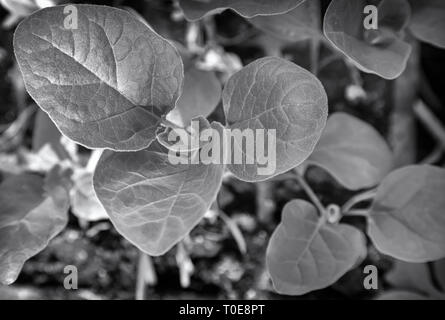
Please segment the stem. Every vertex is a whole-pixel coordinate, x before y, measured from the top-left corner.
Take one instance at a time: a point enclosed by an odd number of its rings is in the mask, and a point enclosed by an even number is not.
[[[310,58],[311,72],[315,75],[319,74],[318,73],[319,67],[318,63],[319,57],[319,51],[320,43],[318,38],[313,38],[311,39],[310,40]]]
[[[144,263],[143,261],[144,257],[144,253],[140,251],[139,254],[139,260],[137,270],[136,288],[135,297],[136,300],[145,300],[145,280],[143,267]]]
[[[376,189],[372,189],[365,192],[356,195],[351,198],[342,206],[341,211],[344,212],[348,212],[353,207],[357,204],[363,201],[370,200],[375,197],[376,193]]]
[[[175,129],[179,129],[184,130],[184,128],[163,117],[161,120],[161,125],[163,125],[163,126]]]
[[[356,210],[351,210],[343,213],[344,215],[351,216],[356,216],[369,217],[369,210],[365,209],[354,209]]]
[[[322,203],[321,202],[318,197],[302,175],[295,170],[294,169],[296,179],[305,192],[317,208],[320,214],[320,216],[326,216],[326,210]]]
[[[441,123],[433,113],[428,108],[422,101],[417,102],[414,107],[414,112],[418,119],[423,123],[426,128],[436,140],[440,143],[441,147],[445,150],[445,129]]]

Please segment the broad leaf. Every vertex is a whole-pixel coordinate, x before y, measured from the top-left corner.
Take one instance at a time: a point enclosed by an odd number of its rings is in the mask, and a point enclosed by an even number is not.
[[[190,66],[185,70],[184,85],[182,93],[174,109],[168,114],[167,119],[176,123],[182,126],[188,126],[193,118],[200,116],[206,117],[209,116],[218,104],[221,98],[221,84],[213,72],[200,70],[193,66]]]
[[[368,233],[377,248],[382,252],[404,261],[411,262],[424,262],[445,258],[445,198],[442,193],[445,188],[445,170],[435,167],[426,165],[418,166],[408,166],[395,171],[385,178],[377,189],[377,193],[370,210],[368,225]]]
[[[272,150],[268,150],[268,141],[267,134],[276,131],[276,160],[276,170],[270,174],[259,174],[256,155],[247,154],[246,142],[237,139],[232,145],[232,156],[237,152],[242,152],[243,160],[241,164],[232,164],[227,167],[239,179],[247,181],[259,181],[264,180],[287,171],[297,166],[305,160],[313,150],[326,123],[327,113],[327,98],[323,86],[316,77],[306,70],[284,59],[273,57],[266,57],[255,61],[245,67],[230,78],[223,91],[223,105],[228,127],[232,130],[237,129],[243,132],[247,129],[253,131],[253,135],[259,133],[258,129],[265,129],[264,148],[269,155]],[[255,157],[254,164],[249,164],[246,159]],[[256,149],[260,143],[256,143]]]
[[[424,0],[420,1],[416,0],[409,0],[412,8],[412,15],[410,23],[410,31],[420,40],[431,44],[441,48],[445,48],[445,2],[442,0]]]
[[[227,9],[232,9],[243,17],[250,18],[259,15],[271,15],[284,13],[296,7],[305,0],[254,0],[256,1],[248,0],[214,0],[210,1],[202,0],[180,0],[180,5],[186,18],[191,21],[198,20],[208,15],[219,13]]]
[[[46,179],[36,175],[25,173],[8,177],[0,186],[0,284],[11,284],[16,280],[24,262],[45,248],[50,240],[56,236],[65,226],[68,219],[67,214],[69,206],[68,190],[68,183],[55,168]]]
[[[148,149],[131,154],[123,153],[104,152],[98,164],[94,177],[94,188],[99,199],[104,206],[114,225],[121,234],[143,251],[150,255],[162,255],[178,242],[184,238],[201,219],[214,200],[221,184],[223,169],[223,165],[185,164],[172,164],[169,160],[167,151],[155,141]]]
[[[364,72],[376,74],[386,79],[393,79],[398,77],[404,70],[411,51],[411,46],[402,40],[399,33],[409,18],[410,11],[409,4],[404,0],[385,0],[381,1],[378,7],[378,30],[365,30],[363,23],[365,16],[362,12],[368,1],[363,0],[333,0],[327,9],[324,21],[324,34],[334,46],[353,61],[356,66]]]
[[[319,0],[310,0],[304,2],[300,5],[285,14],[268,16],[259,16],[249,19],[249,22],[258,28],[277,37],[287,41],[298,41],[321,36],[321,29],[320,5]]]
[[[173,108],[180,94],[183,77],[183,69],[181,59],[175,48],[167,41],[153,31],[131,14],[122,10],[103,6],[85,5],[76,5],[78,12],[78,29],[64,29],[64,6],[48,8],[39,11],[26,18],[17,28],[14,38],[14,50],[29,93],[41,108],[48,113],[62,133],[77,142],[91,148],[104,148],[133,151],[145,148],[153,141],[161,118]]]
[[[275,288],[280,294],[295,295],[301,295],[311,291],[327,287],[335,282],[358,262],[362,259],[366,248],[364,235],[357,229],[345,224],[328,224],[318,217],[317,211],[311,204],[301,200],[293,200],[285,205],[282,215],[282,220],[272,235],[267,249],[266,258],[267,267]]]
[[[445,297],[445,296],[435,288],[432,282],[429,268],[427,264],[423,263],[409,263],[401,261],[395,261],[393,268],[384,276],[389,284],[398,290],[404,290],[423,295],[425,297],[436,298]]]
[[[356,118],[345,113],[338,112],[329,117],[327,123],[326,127],[314,151],[307,160],[307,164],[314,164],[325,169],[343,185],[348,189],[355,190],[375,186],[388,174],[392,166],[392,154],[386,142],[375,129],[368,124]]]

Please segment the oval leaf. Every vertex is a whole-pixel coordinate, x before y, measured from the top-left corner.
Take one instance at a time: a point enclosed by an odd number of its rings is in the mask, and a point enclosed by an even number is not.
[[[243,17],[250,18],[259,15],[271,15],[284,13],[296,7],[305,0],[282,0],[278,1],[274,0],[258,0],[254,1],[248,0],[214,0],[210,1],[194,0],[180,0],[180,5],[186,18],[191,21],[198,20],[206,16],[219,13],[227,9],[232,9]]]
[[[107,212],[117,230],[125,237],[143,251],[150,255],[162,255],[178,242],[184,238],[201,219],[214,200],[221,184],[223,170],[223,166],[217,165],[191,164],[172,164],[169,159],[165,148],[154,142],[148,149],[134,153],[122,153],[104,152],[98,164],[94,177],[94,187],[97,195]]]
[[[27,18],[18,26],[14,36],[14,49],[28,92],[41,108],[48,113],[61,132],[73,140],[89,148],[106,148],[116,150],[133,151],[145,148],[153,141],[161,118],[173,108],[179,96],[183,79],[183,68],[181,58],[174,47],[131,14],[122,10],[103,6],[85,5],[76,5],[78,12],[78,29],[64,29],[64,6],[48,8],[38,11]]]
[[[221,84],[213,72],[200,70],[190,65],[185,71],[184,86],[182,93],[174,109],[167,115],[167,119],[174,122],[179,125],[185,127],[189,125],[191,120],[199,116],[208,117],[218,104],[221,98]]]
[[[408,166],[395,171],[385,178],[377,189],[377,193],[370,210],[368,226],[368,233],[377,248],[382,252],[404,261],[411,262],[424,262],[445,258],[445,198],[442,193],[445,188],[445,170],[435,167],[425,165],[421,166]]]
[[[69,206],[69,202],[67,186],[62,183],[58,177],[58,173],[49,173],[56,176],[48,178],[46,182],[39,176],[27,173],[8,177],[0,186],[0,206],[1,210],[0,219],[0,284],[11,284],[16,280],[26,260],[43,250],[51,239],[55,237],[65,226],[68,220],[67,214]]]
[[[320,19],[320,4],[318,0],[310,0],[303,3],[285,14],[269,16],[259,16],[249,19],[249,22],[259,29],[260,29],[277,37],[287,41],[299,41],[315,37],[320,37],[321,33],[320,28],[321,24]]]
[[[355,65],[364,72],[376,74],[386,79],[393,79],[398,77],[402,73],[406,66],[411,50],[411,46],[402,40],[396,33],[398,33],[401,25],[400,21],[406,21],[409,17],[410,12],[408,3],[404,0],[384,0],[379,4],[378,19],[379,25],[377,30],[365,30],[363,24],[364,15],[363,10],[367,3],[365,0],[333,0],[330,4],[326,12],[324,20],[324,33],[327,38],[335,47],[352,60]],[[372,41],[366,41],[364,36],[371,34]],[[391,35],[388,39],[386,34]]]
[[[345,113],[338,112],[329,117],[327,123],[326,127],[314,151],[308,159],[307,163],[319,166],[326,170],[342,184],[348,189],[355,190],[371,187],[376,185],[388,174],[392,167],[392,154],[386,142],[374,128],[368,124],[356,118]]]
[[[335,282],[358,262],[366,251],[365,239],[363,234],[357,229],[351,226],[343,224],[327,224],[320,219],[315,208],[310,203],[300,200],[293,200],[285,205],[282,215],[282,220],[271,237],[266,254],[267,267],[275,288],[280,294],[295,295],[301,295],[311,291],[327,287]]]
[[[307,158],[313,150],[326,123],[327,113],[327,97],[323,87],[319,80],[308,71],[284,59],[273,57],[266,57],[255,61],[245,67],[230,78],[223,91],[223,103],[227,124],[232,131],[236,129],[253,131],[254,136],[258,133],[257,129],[264,129],[265,131],[276,130],[276,168],[273,174],[258,174],[258,164],[248,164],[244,158],[242,164],[232,164],[227,167],[238,178],[245,181],[259,181],[264,180],[287,171],[297,166]],[[245,159],[246,153],[246,143],[232,143],[232,156],[236,147],[236,152],[242,152]],[[269,155],[267,134],[265,132],[264,149]],[[246,155],[251,158],[255,155]]]
[[[445,2],[442,0],[424,0],[420,1],[416,0],[409,0],[412,8],[412,17],[410,23],[410,31],[420,40],[445,49]]]

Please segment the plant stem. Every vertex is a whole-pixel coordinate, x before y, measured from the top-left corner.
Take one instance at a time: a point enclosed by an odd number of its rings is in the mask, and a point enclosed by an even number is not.
[[[320,216],[326,216],[326,210],[322,203],[321,202],[318,197],[310,186],[302,175],[295,170],[294,169],[296,179],[297,181],[311,200],[313,203],[317,208],[320,214]]]
[[[136,287],[135,298],[137,300],[145,300],[145,280],[143,266],[144,253],[140,251],[139,254],[139,259],[137,269]]]
[[[421,100],[415,104],[414,108],[414,112],[418,119],[423,123],[426,128],[440,144],[445,151],[445,128],[437,118]]]
[[[161,123],[163,126],[175,129],[184,129],[184,128],[172,122],[164,117],[161,119]]]
[[[354,209],[356,210],[351,210],[343,213],[343,215],[350,216],[356,216],[369,217],[369,210],[365,209]]]
[[[344,212],[348,212],[353,207],[357,204],[363,201],[369,200],[375,197],[376,191],[376,189],[372,189],[365,192],[356,195],[351,198],[342,206],[341,211]]]
[[[319,51],[320,43],[318,38],[313,38],[309,40],[310,42],[310,56],[311,72],[316,76],[318,73],[319,67],[318,63],[319,57]]]

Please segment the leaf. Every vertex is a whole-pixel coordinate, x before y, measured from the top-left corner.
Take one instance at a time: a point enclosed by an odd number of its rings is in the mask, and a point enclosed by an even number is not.
[[[37,103],[51,118],[63,134],[82,145],[91,148],[105,148],[124,151],[133,151],[145,148],[154,140],[161,117],[171,110],[179,96],[183,79],[183,69],[180,56],[172,45],[128,12],[119,9],[102,6],[86,5],[76,5],[78,12],[78,29],[64,29],[64,6],[51,7],[41,10],[28,17],[17,27],[14,38],[14,49],[28,92]]]
[[[445,170],[436,167],[424,165],[408,166],[394,171],[385,178],[377,189],[377,193],[370,210],[368,222],[368,233],[378,250],[385,254],[390,255],[398,259],[409,262],[424,262],[445,258],[445,198],[442,193],[445,188]]]
[[[412,15],[409,28],[414,35],[416,37],[420,40],[431,44],[441,48],[445,48],[445,2],[441,0],[425,0],[419,1],[409,0],[412,8]]]
[[[187,20],[192,21],[198,20],[206,16],[219,13],[227,9],[233,10],[243,17],[250,18],[259,15],[271,15],[284,13],[291,10],[296,7],[305,0],[254,0],[256,1],[248,0],[180,0],[179,4],[182,9]]]
[[[1,210],[0,221],[0,284],[10,284],[15,281],[26,260],[43,250],[51,239],[64,229],[68,219],[67,214],[69,206],[68,191],[68,185],[58,169],[54,169],[45,180],[41,177],[30,173],[25,173],[8,177],[0,186],[0,206]]]
[[[402,73],[406,66],[411,51],[411,47],[408,43],[404,42],[398,34],[401,28],[409,18],[410,10],[408,3],[404,0],[385,0],[381,1],[378,7],[378,30],[366,30],[363,26],[363,20],[365,16],[363,10],[367,3],[365,0],[349,1],[351,0],[333,0],[330,4],[326,12],[324,20],[324,33],[328,40],[340,51],[353,61],[354,64],[361,70],[368,73],[376,74],[386,79],[395,79]]]
[[[63,160],[70,158],[68,153],[60,142],[61,136],[60,132],[45,112],[41,110],[38,110],[35,120],[33,132],[32,143],[32,147],[33,151],[38,152],[45,144],[49,144],[54,151],[57,155],[59,159]]]
[[[267,179],[287,171],[297,166],[307,158],[313,150],[326,123],[327,113],[327,98],[323,86],[316,77],[306,70],[284,59],[273,57],[266,57],[255,61],[245,67],[230,78],[223,91],[223,104],[227,125],[231,130],[238,129],[242,131],[246,129],[254,131],[254,135],[258,134],[257,129],[264,129],[266,135],[276,129],[276,170],[271,174],[258,174],[259,163],[250,164],[245,160],[254,156],[247,153],[246,144],[239,141],[232,144],[232,156],[236,152],[242,152],[245,159],[242,163],[228,165],[229,170],[238,178],[245,181],[259,181]],[[264,149],[269,155],[272,150],[268,150],[268,141],[267,136],[264,140]]]
[[[289,41],[300,41],[315,37],[320,37],[321,33],[320,28],[321,24],[320,17],[320,4],[318,0],[311,0],[309,1],[305,1],[300,5],[288,12],[284,14],[268,16],[259,16],[249,19],[249,22],[259,29],[284,40]]]
[[[421,263],[409,263],[401,261],[395,261],[393,268],[385,275],[387,282],[397,289],[400,289],[423,295],[424,297],[437,298],[441,296],[441,294],[434,286],[431,280],[430,272],[427,264]]]
[[[97,198],[93,188],[93,173],[83,169],[78,169],[73,176],[74,185],[70,192],[71,210],[78,218],[88,221],[97,221],[109,218],[105,210]]]
[[[321,167],[325,169],[343,185],[348,189],[355,190],[371,187],[376,185],[388,174],[392,167],[392,154],[386,142],[374,128],[368,124],[354,117],[342,112],[336,112],[328,118],[326,127],[314,151],[307,160],[307,164],[313,164]]]
[[[282,215],[282,220],[271,237],[266,254],[266,264],[275,288],[280,294],[295,295],[301,295],[311,291],[326,287],[334,283],[361,259],[366,248],[364,235],[357,229],[345,224],[328,224],[319,218],[316,210],[310,203],[300,200],[292,200],[285,205]]]
[[[214,200],[221,184],[223,169],[223,165],[185,164],[172,164],[169,160],[166,149],[155,142],[147,149],[132,154],[122,153],[104,152],[98,164],[93,180],[95,191],[117,230],[126,238],[140,249],[150,255],[162,255],[187,235],[199,222]]]
[[[167,119],[181,126],[188,126],[193,118],[200,116],[206,117],[211,114],[218,104],[221,98],[221,84],[213,72],[200,70],[191,65],[185,72],[183,91],[174,109],[167,115]]]
[[[407,291],[399,290],[392,290],[382,294],[377,297],[377,300],[427,300],[427,297],[424,296],[419,294]]]

